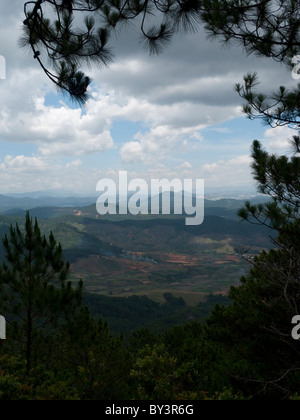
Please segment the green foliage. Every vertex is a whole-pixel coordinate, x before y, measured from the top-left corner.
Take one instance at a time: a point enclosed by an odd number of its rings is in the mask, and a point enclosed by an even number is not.
[[[22,358],[20,351],[16,351],[17,356],[11,356],[3,349],[3,356],[0,356],[0,400],[28,399],[33,400],[78,400],[121,399],[127,396],[128,386],[128,378],[130,366],[130,357],[120,338],[116,339],[111,338],[106,325],[100,321],[94,321],[86,308],[82,308],[80,315],[54,331],[50,339],[46,340],[41,344],[43,348],[35,365],[30,372],[30,376],[27,375],[26,360]]]
[[[178,392],[179,378],[179,372],[177,368],[177,360],[168,353],[163,344],[156,345],[152,348],[148,345],[140,351],[130,374],[132,378],[136,381],[137,391],[137,398],[143,400],[171,400],[175,399]]]
[[[15,228],[11,225],[9,237],[4,235],[3,243],[6,254],[5,261],[0,268],[0,313],[4,314],[10,326],[8,338],[16,340],[24,351],[27,363],[27,373],[29,374],[34,356],[34,352],[38,352],[40,337],[49,334],[50,328],[56,326],[61,317],[69,317],[80,304],[82,284],[79,284],[78,289],[74,290],[70,282],[66,281],[69,268],[69,264],[62,261],[62,251],[61,244],[57,245],[55,238],[51,232],[48,240],[41,233],[37,220],[33,221],[27,212],[24,230],[22,232],[17,223]]]
[[[125,395],[127,387],[124,379],[128,371],[130,358],[126,351],[120,338],[112,338],[106,325],[100,320],[97,322],[93,319],[87,309],[83,308],[79,316],[73,319],[62,331],[59,337],[59,343],[57,349],[57,355],[60,359],[58,365],[61,371],[66,370],[71,373],[73,380],[73,384],[78,394],[80,399],[88,400],[107,399],[119,399]]]
[[[208,295],[204,301],[199,303],[196,307],[187,307],[183,298],[176,298],[170,293],[164,294],[168,297],[164,304],[160,304],[150,299],[146,296],[138,296],[134,295],[127,298],[112,297],[101,295],[96,295],[85,293],[83,299],[83,303],[89,307],[94,318],[101,318],[106,321],[112,334],[116,335],[121,334],[127,339],[134,333],[140,329],[146,328],[153,333],[162,333],[176,325],[185,324],[188,319],[196,319],[199,321],[203,321],[208,318],[213,308],[217,304],[221,304],[228,305],[230,301],[225,297],[221,295]]]
[[[217,392],[214,396],[206,398],[209,400],[213,400],[222,401],[226,400],[226,401],[230,400],[237,401],[246,401],[251,399],[251,397],[245,397],[240,393],[235,394],[231,388],[229,389],[224,388],[224,390],[220,392]]]
[[[300,235],[299,212],[300,182],[300,159],[297,148],[293,157],[271,155],[262,149],[260,143],[256,141],[253,145],[253,174],[259,185],[260,191],[270,196],[270,202],[258,205],[245,204],[245,208],[240,211],[240,216],[249,222],[267,226],[272,229],[274,249],[263,252],[251,262],[253,266],[249,276],[241,278],[241,286],[231,288],[229,296],[234,304],[227,308],[217,308],[208,322],[208,330],[212,343],[220,343],[223,356],[223,369],[230,377],[235,378],[231,385],[247,394],[279,398],[295,394],[299,386],[299,344],[291,338],[291,321],[294,315],[299,313],[300,303],[299,283],[300,275],[299,261],[300,257]]]
[[[235,87],[237,92],[245,102],[243,106],[243,111],[251,120],[256,119],[261,119],[272,127],[283,126],[287,125],[298,130],[300,118],[299,112],[300,102],[299,96],[300,84],[295,88],[291,89],[281,86],[276,91],[269,94],[264,94],[258,91],[259,80],[257,74],[245,74],[243,84],[238,83]],[[297,139],[298,149],[299,151],[299,139]]]
[[[13,356],[5,355],[0,357],[0,401],[11,400],[18,400],[27,399],[28,395],[30,392],[30,388],[23,382],[22,378],[24,377],[25,369],[25,363]]]
[[[300,198],[300,164],[299,151],[297,145],[298,137],[294,137],[293,143],[294,149],[294,156],[291,157],[271,155],[264,151],[259,141],[254,141],[252,148],[252,154],[253,162],[252,166],[254,178],[259,184],[259,191],[264,194],[268,195],[272,198],[271,202],[264,205],[254,206],[247,203],[245,209],[240,212],[240,216],[247,220],[251,221],[251,217],[261,224],[265,224],[276,230],[281,232],[286,224],[299,220]]]

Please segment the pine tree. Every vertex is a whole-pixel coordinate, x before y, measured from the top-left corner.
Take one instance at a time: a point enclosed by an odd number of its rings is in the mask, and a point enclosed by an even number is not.
[[[242,256],[253,266],[249,275],[242,278],[240,286],[231,288],[229,296],[233,302],[229,308],[217,308],[208,322],[208,336],[215,344],[211,347],[219,346],[218,353],[219,361],[215,366],[215,370],[222,370],[220,377],[226,375],[231,378],[232,384],[247,395],[263,396],[285,398],[297,393],[300,384],[299,343],[292,338],[292,318],[300,313],[300,159],[297,147],[291,157],[274,155],[265,151],[259,141],[254,141],[252,151],[253,162],[252,166],[254,178],[258,183],[259,191],[269,197],[269,202],[257,205],[246,202],[245,207],[238,212],[244,221],[269,227],[273,245],[272,249],[263,251],[254,259],[248,259],[246,254]]]
[[[266,152],[259,141],[254,141],[252,148],[252,156],[253,160],[252,167],[254,178],[258,184],[258,191],[263,194],[270,197],[270,203],[255,206],[250,204],[250,202],[246,202],[245,208],[240,211],[240,216],[244,219],[252,223],[256,223],[265,225],[275,230],[281,234],[280,240],[284,241],[283,236],[287,229],[291,236],[290,226],[294,224],[296,229],[299,224],[300,202],[300,153],[298,143],[300,139],[297,135],[290,143],[294,148],[294,152],[291,157],[285,156],[279,156]]]
[[[74,310],[80,306],[82,286],[81,282],[76,290],[72,288],[71,282],[67,282],[67,277],[69,270],[69,264],[63,261],[61,244],[57,244],[52,232],[47,240],[42,234],[37,221],[33,222],[28,212],[26,216],[25,229],[21,230],[17,223],[15,228],[11,224],[9,236],[5,235],[3,242],[5,253],[5,261],[0,269],[0,311],[5,317],[10,326],[11,336],[8,341],[15,339],[24,355],[26,360],[26,370],[29,375],[34,359],[38,358],[39,342],[42,337],[53,332],[51,328],[55,327],[59,321],[71,316]]]
[[[25,2],[24,34],[21,40],[21,45],[31,48],[34,57],[48,77],[53,81],[62,92],[67,92],[71,98],[83,104],[88,98],[87,88],[92,81],[79,70],[82,64],[107,65],[114,57],[108,45],[111,33],[120,33],[123,26],[135,20],[140,24],[140,38],[145,47],[153,54],[160,53],[168,44],[175,33],[196,32],[199,27],[205,27],[209,35],[220,38],[226,43],[234,43],[240,45],[249,53],[254,53],[290,65],[292,57],[299,54],[300,42],[300,25],[299,20],[300,2],[296,0],[166,0],[160,1],[152,0],[37,0]],[[286,118],[285,111],[295,107],[299,102],[298,87],[293,93],[281,89],[275,99],[270,101],[263,95],[253,93],[254,84],[250,83],[248,76],[245,90],[239,85],[239,92],[249,103],[245,108],[252,117],[255,110],[264,113],[267,119],[270,109],[282,102],[279,108],[281,117]]]

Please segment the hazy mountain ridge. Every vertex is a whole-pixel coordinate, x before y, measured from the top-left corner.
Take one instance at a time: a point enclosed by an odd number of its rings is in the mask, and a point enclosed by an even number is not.
[[[23,216],[28,209],[38,217],[45,218],[58,217],[62,215],[72,215],[77,210],[86,215],[97,216],[96,205],[97,197],[61,196],[38,196],[34,197],[21,194],[14,196],[0,195],[0,212],[4,215]],[[212,214],[210,209],[212,209],[220,215],[224,211],[224,216],[228,216],[228,212],[237,210],[243,206],[245,199],[231,198],[222,198],[217,200],[211,199],[205,199],[205,210]],[[249,199],[253,204],[267,200],[264,196],[254,196]],[[174,194],[172,191],[170,195],[171,205],[171,214],[174,209]],[[149,208],[149,214],[151,207],[151,200],[150,196],[148,200]],[[160,194],[160,209],[162,202],[162,194]]]
[[[28,196],[22,197],[17,197],[2,195],[0,195],[0,212],[5,212],[13,210],[29,210],[34,208],[43,207],[57,207],[80,206],[87,206],[95,202],[95,198],[87,197],[58,197],[46,196],[32,197]]]

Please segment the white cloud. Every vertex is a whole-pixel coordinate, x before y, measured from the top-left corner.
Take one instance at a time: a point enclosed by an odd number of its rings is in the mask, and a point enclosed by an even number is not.
[[[178,167],[181,169],[192,169],[193,166],[188,162],[185,162]]]
[[[81,165],[82,167],[82,161],[80,159],[76,159],[78,160],[75,160],[71,162],[66,165],[66,168],[74,168],[72,167],[79,168]]]
[[[279,126],[279,127],[267,129],[265,132],[264,136],[268,146],[271,152],[275,153],[284,154],[291,152],[292,147],[291,146],[291,141],[293,136],[297,135],[297,131],[293,129],[286,126]]]
[[[81,159],[76,159],[69,162],[65,162],[57,159],[54,161],[52,157],[42,156],[35,156],[29,157],[22,155],[13,156],[7,155],[0,163],[0,174],[2,182],[1,193],[27,192],[56,189],[60,189],[77,193],[84,193],[88,195],[94,192],[96,184],[99,178],[103,177],[105,174],[100,168],[96,170],[92,168],[86,168]]]
[[[1,112],[0,131],[2,139],[11,140],[24,141],[34,143],[39,146],[39,152],[43,155],[66,156],[66,155],[75,156],[100,152],[105,151],[114,147],[114,143],[109,131],[109,125],[106,120],[102,120],[95,115],[84,115],[81,109],[72,109],[63,105],[58,108],[51,106],[46,106],[42,97],[35,97],[30,110],[17,112],[7,108]]]
[[[55,92],[55,87],[51,84],[31,54],[17,48],[23,17],[23,2],[17,0],[1,3],[0,24],[1,29],[0,52],[7,60],[7,79],[0,82],[0,139],[13,146],[0,157],[0,171],[5,188],[14,190],[55,188],[84,189],[87,185],[93,190],[100,175],[103,164],[111,174],[119,172],[119,165],[131,167],[135,164],[141,164],[143,170],[157,176],[175,177],[179,173],[194,178],[202,175],[216,185],[243,183],[249,178],[249,157],[232,145],[218,145],[212,141],[214,147],[219,151],[226,147],[226,159],[207,158],[208,163],[203,165],[203,151],[207,144],[203,137],[203,130],[211,128],[220,134],[228,134],[228,129],[212,127],[240,116],[240,99],[233,89],[234,84],[241,81],[244,74],[253,71],[258,71],[263,82],[272,90],[276,84],[292,81],[275,63],[244,56],[238,48],[222,49],[218,43],[206,41],[202,30],[196,35],[177,35],[168,49],[159,57],[149,57],[138,44],[135,30],[122,34],[116,41],[117,56],[114,63],[107,69],[88,69],[87,73],[95,79],[91,91],[93,99],[86,104],[85,110],[71,108],[62,102],[58,105],[46,105],[47,94]],[[286,129],[264,133],[270,147],[283,152],[288,148],[287,138],[292,137]],[[113,138],[113,126],[119,121],[128,121],[141,124],[131,136]],[[97,154],[97,167],[87,159]],[[24,150],[27,144],[34,156]],[[23,151],[17,151],[18,143]],[[286,79],[280,83],[283,74]]]
[[[202,141],[202,137],[199,131],[205,126],[203,125],[187,127],[178,127],[170,125],[155,125],[154,123],[152,128],[144,133],[138,132],[134,137],[133,141],[128,142],[123,145],[120,151],[121,158],[124,163],[137,163],[152,164],[158,161],[162,161],[169,156],[185,150],[189,147],[189,141],[192,143]]]
[[[136,141],[132,141],[127,143],[121,148],[120,154],[121,152],[122,161],[128,163],[144,162],[146,155],[143,151],[142,147],[140,143]]]
[[[231,187],[237,185],[251,185],[252,178],[250,168],[251,162],[251,158],[247,155],[242,155],[226,161],[222,160],[208,164],[203,165],[200,172],[205,180],[206,184],[210,186],[216,187],[221,186],[226,186]]]
[[[44,170],[45,168],[45,162],[41,159],[37,157],[27,157],[23,155],[13,157],[8,155],[0,165],[1,169],[6,170],[6,169],[11,170],[15,170],[19,172],[27,172],[29,168],[30,170],[34,171],[39,170],[37,171]]]

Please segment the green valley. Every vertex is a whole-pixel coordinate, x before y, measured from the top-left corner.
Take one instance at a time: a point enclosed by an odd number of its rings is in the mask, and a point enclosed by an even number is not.
[[[127,297],[132,295],[147,296],[155,301],[164,303],[164,293],[171,293],[177,297],[183,297],[188,306],[193,306],[201,301],[205,295],[210,293],[226,295],[230,286],[239,282],[240,277],[249,271],[249,264],[242,260],[241,255],[246,249],[250,255],[256,255],[263,249],[271,246],[266,229],[241,222],[237,216],[237,211],[243,204],[243,200],[205,200],[205,220],[201,226],[185,227],[184,216],[98,216],[95,204],[85,207],[41,207],[30,210],[31,216],[37,217],[44,234],[52,231],[64,249],[64,256],[71,264],[71,275],[74,280],[83,279],[86,292],[117,297]],[[0,228],[2,234],[6,233],[9,224],[22,220],[25,210],[14,210],[10,216],[2,216]]]

